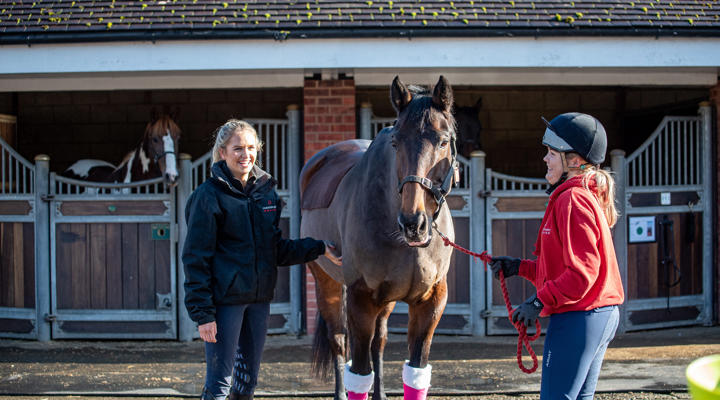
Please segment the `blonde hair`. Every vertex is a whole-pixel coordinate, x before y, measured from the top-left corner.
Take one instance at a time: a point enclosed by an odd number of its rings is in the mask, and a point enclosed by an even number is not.
[[[261,153],[263,145],[256,130],[248,122],[236,119],[230,119],[217,129],[214,136],[214,145],[212,151],[212,162],[214,163],[221,160],[220,149],[224,149],[228,142],[234,134],[244,132],[250,132],[255,135],[257,151]]]
[[[566,159],[579,158],[582,162],[579,168],[574,167],[575,170],[579,170],[582,177],[583,187],[589,190],[589,183],[590,179],[594,179],[597,187],[597,193],[596,197],[602,209],[608,223],[611,228],[616,224],[619,215],[615,203],[615,183],[611,173],[587,162],[578,153],[572,152],[566,152]]]

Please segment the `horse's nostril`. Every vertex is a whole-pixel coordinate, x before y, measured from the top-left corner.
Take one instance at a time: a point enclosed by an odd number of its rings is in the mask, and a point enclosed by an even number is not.
[[[426,231],[427,227],[427,218],[424,217],[426,216],[421,215],[420,217],[421,223],[420,221],[419,231],[422,232]]]

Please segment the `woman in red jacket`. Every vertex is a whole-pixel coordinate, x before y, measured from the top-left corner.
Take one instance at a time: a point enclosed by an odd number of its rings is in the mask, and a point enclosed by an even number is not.
[[[519,275],[533,283],[537,292],[512,312],[512,320],[521,322],[529,326],[540,316],[550,316],[550,322],[545,339],[542,369],[541,400],[562,399],[592,399],[606,348],[614,336],[619,322],[618,306],[625,298],[610,230],[617,220],[617,214],[614,204],[614,182],[610,174],[599,168],[605,157],[607,145],[606,133],[601,123],[590,115],[578,113],[565,113],[545,122],[547,126],[542,142],[547,148],[547,153],[543,159],[547,166],[546,179],[551,185],[548,191],[550,197],[535,246],[536,261],[507,257],[494,257],[490,265],[497,278],[501,269],[505,277]]]

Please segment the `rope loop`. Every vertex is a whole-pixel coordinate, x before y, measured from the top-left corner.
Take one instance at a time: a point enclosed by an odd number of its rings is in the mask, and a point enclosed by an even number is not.
[[[537,356],[531,346],[530,342],[535,341],[541,334],[541,326],[539,320],[535,319],[536,333],[532,336],[528,336],[527,331],[527,326],[519,322],[512,322],[512,308],[503,272],[501,269],[499,272],[499,279],[506,308],[508,312],[508,319],[518,332],[517,353],[517,360],[519,368],[525,373],[529,374],[535,372],[538,367],[538,361]],[[485,271],[487,271],[487,264],[493,259],[486,250],[481,253],[476,253],[454,243],[435,227],[435,229],[443,240],[444,244],[483,262]],[[524,346],[533,361],[533,366],[530,368],[525,367],[522,360],[522,350]]]

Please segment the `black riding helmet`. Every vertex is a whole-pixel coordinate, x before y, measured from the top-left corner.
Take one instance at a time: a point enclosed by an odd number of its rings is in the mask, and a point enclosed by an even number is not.
[[[547,127],[543,137],[542,143],[547,146],[555,150],[563,153],[571,151],[577,153],[591,164],[598,165],[604,161],[607,147],[607,141],[606,132],[602,124],[595,118],[587,114],[575,112],[571,112],[558,115],[549,122],[544,118],[542,118]]]

